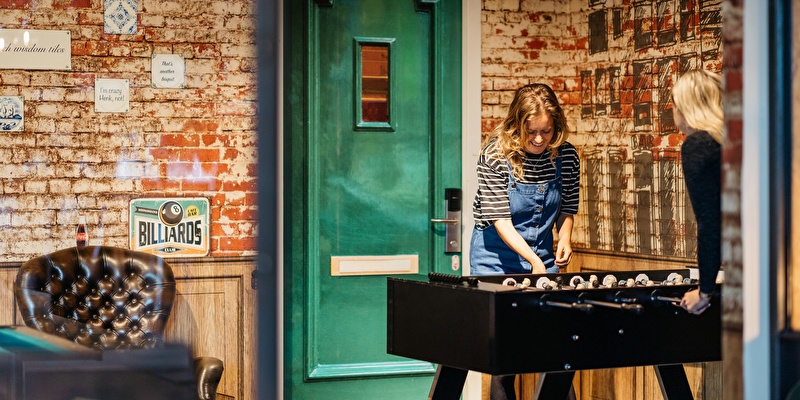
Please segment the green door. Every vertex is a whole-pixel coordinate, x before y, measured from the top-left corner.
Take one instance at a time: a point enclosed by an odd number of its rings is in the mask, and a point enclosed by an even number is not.
[[[392,275],[424,280],[429,271],[461,274],[459,250],[445,247],[446,225],[430,222],[445,217],[445,189],[460,187],[461,99],[461,0],[308,0],[285,2],[285,119],[284,124],[285,174],[284,207],[285,399],[334,399],[425,399],[434,375],[435,365],[386,354],[386,278]],[[450,335],[454,332],[431,332],[431,335]]]

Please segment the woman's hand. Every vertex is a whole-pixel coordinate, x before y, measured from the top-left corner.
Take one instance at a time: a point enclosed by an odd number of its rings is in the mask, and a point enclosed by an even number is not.
[[[570,242],[565,240],[559,240],[557,245],[557,249],[555,255],[555,264],[561,267],[567,266],[571,262],[571,258],[573,253]]]
[[[681,301],[680,305],[691,314],[700,315],[710,306],[711,298],[701,298],[699,289],[694,289],[696,290],[687,291],[684,295]]]
[[[546,273],[546,268],[545,266],[539,257],[534,253],[532,258],[526,260],[531,264],[532,268],[531,274],[542,274]]]
[[[494,222],[494,225],[500,237],[507,245],[530,263],[532,267],[531,273],[536,274],[542,274],[546,273],[546,269],[543,263],[536,253],[531,248],[520,234],[515,229],[511,220],[509,219],[500,219]]]
[[[571,235],[574,221],[574,217],[572,215],[564,214],[560,214],[556,222],[556,227],[558,234],[558,241],[555,256],[555,264],[560,267],[566,266],[570,263],[573,252],[571,246]]]

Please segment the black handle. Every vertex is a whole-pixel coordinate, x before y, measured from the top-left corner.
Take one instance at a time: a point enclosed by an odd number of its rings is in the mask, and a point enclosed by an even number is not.
[[[476,277],[468,276],[463,276],[448,274],[440,273],[432,271],[428,273],[429,282],[447,283],[454,284],[462,284],[468,286],[477,287],[479,282]]]
[[[445,198],[447,206],[447,211],[461,211],[461,188],[445,188]]]

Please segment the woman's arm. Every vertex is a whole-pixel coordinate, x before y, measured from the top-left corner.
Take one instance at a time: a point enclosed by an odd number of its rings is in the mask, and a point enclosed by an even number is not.
[[[494,222],[494,225],[501,239],[513,250],[519,254],[529,262],[532,266],[532,273],[545,273],[546,269],[543,263],[536,253],[531,248],[522,236],[515,229],[511,220],[509,219],[499,219]]]
[[[563,144],[564,176],[562,191],[562,200],[559,214],[556,220],[555,227],[558,241],[555,256],[555,264],[560,267],[564,267],[570,263],[573,254],[571,243],[574,221],[574,216],[578,211],[580,192],[580,160],[576,148],[569,143]]]
[[[573,228],[574,216],[572,215],[561,213],[556,222],[556,227],[558,234],[558,238],[557,249],[555,255],[555,264],[559,266],[565,266],[570,263],[573,252],[571,246],[571,236]]]
[[[716,277],[720,268],[721,260],[721,147],[705,132],[696,132],[686,137],[681,148],[682,164],[685,182],[697,224],[697,259],[700,278],[699,289],[686,292],[680,305],[692,314],[701,314],[710,304],[711,299],[710,295],[716,287]]]

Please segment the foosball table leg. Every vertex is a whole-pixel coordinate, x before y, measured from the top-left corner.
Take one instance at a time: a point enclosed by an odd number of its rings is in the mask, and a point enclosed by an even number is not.
[[[575,394],[571,394],[572,384],[575,372],[573,371],[569,371],[565,372],[553,372],[541,373],[541,374],[537,382],[534,394],[534,399],[565,399],[572,398]]]
[[[428,400],[459,400],[465,383],[468,371],[441,365],[440,364],[437,368],[430,391],[428,396]]]
[[[665,400],[690,400],[694,398],[690,388],[683,364],[673,364],[671,365],[654,365],[654,367],[663,396]]]

